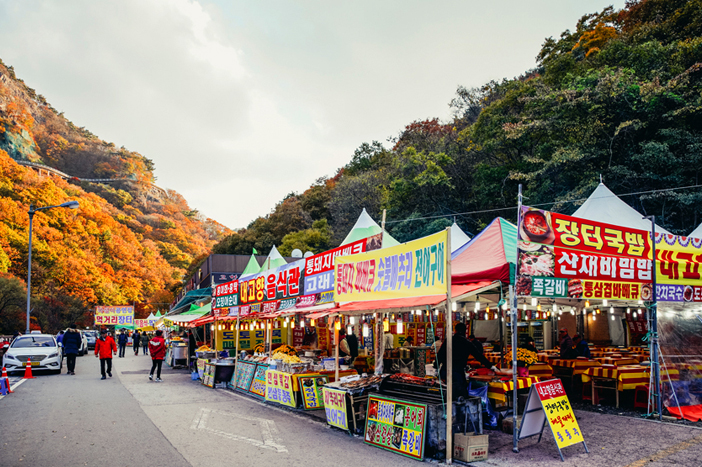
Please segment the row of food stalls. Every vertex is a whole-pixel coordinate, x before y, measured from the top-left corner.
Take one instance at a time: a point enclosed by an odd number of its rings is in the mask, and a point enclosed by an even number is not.
[[[670,287],[680,291],[678,304],[701,302],[698,279],[684,275],[696,270],[688,255],[701,255],[696,241],[658,233],[652,243],[649,232],[589,221],[530,208],[520,209],[520,228],[499,217],[473,239],[451,249],[451,230],[401,245],[385,246],[388,237],[367,229],[357,238],[347,238],[342,247],[292,263],[281,264],[273,253],[262,269],[257,264],[235,281],[214,286],[211,313],[191,320],[179,315],[169,317],[176,326],[209,326],[215,346],[198,351],[198,369],[205,385],[225,387],[289,407],[323,411],[330,425],[364,435],[365,442],[412,457],[453,455],[452,438],[446,436],[447,429],[482,431],[483,395],[455,405],[448,388],[435,377],[434,362],[438,344],[458,322],[466,322],[471,332],[491,334],[514,349],[520,344],[517,334],[540,337],[546,366],[563,370],[562,376],[582,375],[599,366],[592,362],[558,360],[549,349],[556,341],[547,337],[560,327],[585,332],[609,322],[626,323],[627,338],[648,336],[657,296],[673,297]],[[501,403],[508,402],[510,393],[539,381],[537,376],[483,380],[488,398]],[[338,359],[338,341],[344,334],[358,336],[358,357],[352,361]],[[604,367],[581,379],[610,376],[624,369]],[[507,367],[512,363],[504,351],[486,356]],[[653,285],[653,277],[666,277],[679,282]],[[229,357],[216,358],[219,351],[228,351]],[[660,245],[654,262],[653,245]],[[463,420],[463,426],[454,426],[453,420]],[[688,306],[685,317],[696,313]],[[394,348],[385,352],[386,341]]]

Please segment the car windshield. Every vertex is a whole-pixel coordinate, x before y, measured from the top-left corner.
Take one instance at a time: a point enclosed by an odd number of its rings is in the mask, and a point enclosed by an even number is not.
[[[47,336],[27,336],[23,337],[17,337],[12,344],[11,348],[19,348],[42,347],[56,347],[56,343],[53,337]]]
[[[88,337],[96,337],[96,332],[94,331],[85,331],[84,334]]]

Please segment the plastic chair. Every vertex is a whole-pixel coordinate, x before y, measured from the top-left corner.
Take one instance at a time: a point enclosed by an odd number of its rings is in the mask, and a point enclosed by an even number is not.
[[[647,384],[645,385],[640,385],[636,387],[634,395],[634,408],[640,408],[647,409],[648,407],[649,385]]]

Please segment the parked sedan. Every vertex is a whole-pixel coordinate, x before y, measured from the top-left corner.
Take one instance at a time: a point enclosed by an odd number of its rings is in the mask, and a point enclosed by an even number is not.
[[[32,370],[49,370],[60,373],[62,366],[62,352],[53,335],[45,334],[28,334],[30,335],[20,336],[15,339],[10,346],[3,357],[3,365],[8,372],[17,371],[22,371],[25,369],[28,359],[31,359]]]
[[[82,331],[82,333],[86,336],[88,349],[94,349],[97,337],[97,331],[90,330]]]

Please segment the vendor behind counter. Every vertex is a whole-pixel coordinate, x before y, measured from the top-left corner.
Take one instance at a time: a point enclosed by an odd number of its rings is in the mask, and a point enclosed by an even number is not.
[[[485,358],[481,349],[476,348],[475,344],[466,339],[466,326],[463,322],[455,325],[455,332],[452,339],[453,363],[453,382],[454,398],[461,396],[468,397],[468,385],[465,374],[465,367],[470,356],[476,359],[480,364],[486,368],[490,368],[494,371],[498,370],[490,361]],[[446,363],[447,359],[446,350],[446,341],[441,346],[437,355],[437,360],[440,366],[440,377],[445,383],[447,378]]]

